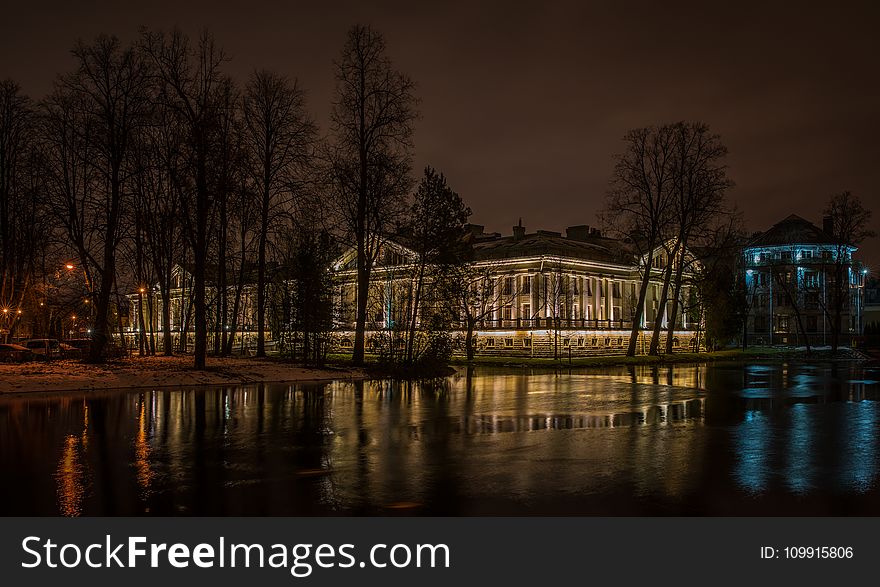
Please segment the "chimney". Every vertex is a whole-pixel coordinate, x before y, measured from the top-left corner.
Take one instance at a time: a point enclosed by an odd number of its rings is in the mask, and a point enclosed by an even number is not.
[[[834,231],[833,218],[830,216],[823,216],[823,231],[830,236],[834,236]]]
[[[484,226],[475,224],[466,224],[466,228],[474,238],[484,235]]]
[[[525,235],[525,229],[522,225],[522,219],[520,218],[517,226],[513,226],[513,237],[516,242],[523,239]]]
[[[590,227],[587,225],[578,225],[574,226],[566,227],[566,238],[572,240],[583,241],[587,240],[590,235]]]

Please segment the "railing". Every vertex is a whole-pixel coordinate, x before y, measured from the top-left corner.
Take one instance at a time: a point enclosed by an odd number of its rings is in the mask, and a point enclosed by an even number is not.
[[[825,266],[835,264],[834,260],[830,258],[818,256],[812,257],[770,258],[755,260],[749,258],[746,262],[746,268],[763,267],[775,267],[798,266]]]
[[[594,330],[631,330],[633,321],[629,320],[554,318],[520,318],[518,319],[486,319],[478,321],[476,325],[476,330],[507,330],[530,329]],[[383,322],[373,322],[367,321],[366,330],[388,330],[387,325]],[[335,327],[344,330],[354,330],[355,322],[338,322]],[[454,330],[465,330],[467,326],[464,320],[450,323],[450,328]],[[689,331],[696,329],[692,326],[683,326],[679,324],[675,329],[681,331]],[[652,330],[655,322],[647,321],[643,329]]]
[[[477,324],[477,328],[482,330],[503,329],[573,329],[596,330],[623,330],[632,328],[632,321],[626,320],[557,318],[548,317],[544,318],[490,319],[481,320]],[[459,327],[464,328],[466,323],[460,322]]]

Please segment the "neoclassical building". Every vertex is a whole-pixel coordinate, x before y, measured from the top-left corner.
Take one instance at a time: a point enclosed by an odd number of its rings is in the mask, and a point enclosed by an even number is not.
[[[624,353],[628,345],[641,276],[637,255],[632,247],[622,241],[605,237],[596,229],[584,225],[568,227],[564,233],[541,230],[529,234],[523,226],[514,227],[511,236],[485,232],[482,226],[470,225],[475,257],[474,267],[483,291],[479,299],[476,354],[522,356],[580,356]],[[386,240],[373,271],[369,298],[366,343],[368,351],[377,346],[382,333],[394,328],[406,311],[416,255],[403,244]],[[346,251],[335,264],[338,327],[337,344],[341,351],[353,346],[357,296],[355,256],[353,251]],[[661,247],[655,254],[638,349],[641,353],[647,350],[655,320],[662,322],[661,346],[665,346],[668,314],[660,305],[663,271],[669,259]],[[691,286],[686,284],[681,291],[674,332],[673,349],[692,350],[697,344],[698,320],[691,318],[694,310]],[[463,315],[453,337],[462,351]]]
[[[849,345],[852,336],[862,332],[863,289],[866,272],[853,257],[856,247],[848,243],[838,242],[832,235],[830,219],[825,218],[822,229],[797,215],[790,215],[767,230],[754,236],[743,248],[743,264],[745,268],[746,299],[748,310],[745,331],[748,345],[804,345],[808,339],[811,345],[831,345],[834,312],[833,291],[837,274],[843,279],[841,302],[841,344]]]
[[[482,290],[477,303],[476,352],[482,355],[535,356],[580,356],[624,353],[628,345],[643,263],[630,244],[603,236],[598,230],[584,225],[568,227],[564,233],[541,230],[528,234],[523,226],[514,226],[512,234],[486,233],[481,225],[469,226],[474,252],[473,271]],[[403,244],[390,239],[383,242],[371,276],[366,337],[367,351],[377,351],[382,336],[393,331],[404,320],[417,259],[415,253]],[[333,350],[344,352],[353,347],[357,300],[355,251],[346,249],[333,264],[334,314]],[[660,320],[662,327],[661,348],[665,347],[671,301],[665,310],[660,305],[663,271],[669,259],[662,247],[655,254],[637,351],[646,353],[655,321]],[[174,268],[171,298],[171,324],[175,347],[184,336],[192,343],[192,275],[184,266]],[[140,330],[139,314],[143,306],[145,330],[154,333],[157,345],[161,345],[162,302],[154,290],[130,295],[130,317],[126,333],[134,345]],[[250,281],[242,288],[239,307],[228,307],[229,321],[234,311],[235,350],[246,350],[256,339],[256,286]],[[681,290],[672,343],[674,350],[692,350],[699,345],[700,322],[695,316],[692,288],[688,283]],[[213,273],[209,271],[207,293],[210,349],[218,332],[216,316],[219,297]],[[453,339],[459,352],[464,352],[464,315],[457,325],[453,319]],[[271,330],[280,323],[278,316],[268,316],[266,337],[270,350],[278,340]],[[227,286],[227,299],[235,298],[235,286]],[[229,326],[221,324],[219,334]]]
[[[214,348],[214,339],[223,340],[222,331],[234,334],[236,350],[243,351],[254,344],[257,338],[256,283],[256,269],[250,265],[245,268],[241,287],[235,282],[225,288],[227,320],[222,324],[217,319],[222,292],[218,285],[216,266],[210,266],[206,272],[206,303],[208,327],[208,349]],[[194,344],[194,307],[193,300],[194,280],[191,265],[176,264],[172,269],[169,312],[172,337],[175,350],[180,349],[182,337],[190,351]],[[141,327],[141,313],[143,316],[143,328],[148,338],[154,339],[157,348],[161,349],[163,328],[162,319],[164,308],[158,285],[127,295],[129,309],[128,317],[123,321],[127,344],[137,348]],[[233,283],[239,275],[231,270],[227,280]],[[278,269],[273,265],[269,270],[273,272]]]

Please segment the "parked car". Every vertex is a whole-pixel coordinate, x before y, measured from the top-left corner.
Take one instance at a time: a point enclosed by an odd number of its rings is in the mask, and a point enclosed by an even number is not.
[[[35,358],[35,354],[30,350],[24,346],[10,343],[0,343],[0,362],[23,362],[32,360]]]
[[[78,358],[81,354],[80,350],[68,344],[61,342],[56,339],[31,339],[23,342],[24,346],[36,355],[38,355],[43,358]]]
[[[80,350],[80,351],[84,353],[88,351],[91,345],[92,340],[89,338],[79,338],[75,339],[65,339],[63,343]]]

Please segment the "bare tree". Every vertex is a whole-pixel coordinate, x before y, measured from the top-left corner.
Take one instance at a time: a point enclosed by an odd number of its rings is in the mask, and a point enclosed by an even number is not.
[[[45,249],[51,229],[42,208],[43,180],[39,165],[40,161],[34,145],[36,141],[37,123],[34,108],[29,98],[22,94],[18,85],[11,80],[0,81],[0,308],[0,334],[10,338],[22,321],[22,311],[33,313],[37,304],[26,305],[38,277],[40,257]]]
[[[564,320],[571,325],[571,316],[573,308],[571,290],[572,285],[569,276],[565,273],[561,257],[548,262],[538,275],[540,279],[540,304],[536,311],[543,311],[550,322],[548,330],[552,332],[552,343],[554,355],[554,359],[559,360],[559,343],[562,325]]]
[[[465,330],[465,347],[467,360],[472,362],[476,349],[475,335],[477,327],[485,320],[490,319],[498,310],[516,299],[520,291],[515,285],[506,292],[504,287],[500,287],[497,279],[498,265],[471,261],[453,266],[443,281],[443,286],[448,289],[446,296],[451,301],[450,308],[453,313],[453,319],[462,322]]]
[[[192,198],[183,198],[185,226],[193,247],[193,282],[195,337],[194,366],[198,369],[205,369],[207,349],[207,330],[206,270],[209,239],[209,224],[213,202],[210,190],[210,173],[219,117],[223,104],[223,90],[226,78],[221,71],[221,66],[226,60],[223,51],[215,45],[213,37],[205,31],[201,36],[196,47],[191,47],[187,36],[178,30],[165,34],[145,30],[142,34],[142,48],[154,67],[158,93],[164,105],[176,112],[185,129],[186,171],[190,177],[193,190]]]
[[[334,190],[333,201],[339,206],[339,214],[348,237],[352,240],[357,254],[357,305],[353,362],[359,366],[364,360],[365,334],[370,276],[383,236],[404,208],[404,201],[411,184],[410,176],[413,124],[417,117],[414,84],[410,78],[395,69],[386,53],[385,42],[381,34],[367,26],[356,25],[350,30],[341,54],[335,63],[336,91],[331,118],[332,141],[328,150],[331,180]]]
[[[779,306],[783,303],[791,309],[795,316],[796,330],[797,335],[804,340],[808,354],[811,348],[808,335],[805,328],[802,311],[803,298],[800,281],[798,274],[798,267],[789,260],[782,260],[778,261],[774,260],[770,262],[769,277],[781,293]],[[796,251],[793,245],[789,253],[789,259],[796,259]],[[773,315],[769,318],[773,321]]]
[[[173,271],[176,263],[182,263],[184,234],[182,221],[179,217],[182,209],[182,193],[185,189],[181,184],[183,138],[178,129],[178,120],[172,110],[158,104],[152,113],[149,122],[140,134],[138,144],[138,171],[136,175],[135,190],[142,216],[141,229],[146,256],[156,283],[162,303],[162,349],[165,356],[173,355],[171,323],[171,292],[174,280]]]
[[[238,185],[234,192],[230,218],[231,224],[235,227],[234,240],[237,246],[237,250],[234,254],[230,251],[233,260],[229,267],[235,272],[232,310],[229,313],[229,320],[228,327],[224,333],[226,337],[222,354],[226,355],[231,354],[239,326],[239,319],[243,303],[244,289],[249,280],[248,269],[253,265],[253,251],[257,238],[254,227],[258,226],[260,213],[258,198],[252,192],[252,183],[245,180],[245,174],[241,174]],[[234,267],[237,262],[237,271]]]
[[[240,113],[240,99],[232,79],[225,79],[218,91],[218,120],[210,182],[211,190],[215,197],[216,239],[215,243],[217,264],[216,283],[216,297],[214,305],[214,330],[213,351],[215,355],[225,355],[229,334],[229,302],[230,262],[235,244],[232,219],[235,215],[235,206],[239,201],[235,193],[243,183],[246,172],[246,150],[244,146],[244,135]]]
[[[662,244],[670,215],[672,211],[674,174],[672,164],[676,155],[676,132],[672,125],[636,129],[628,132],[624,137],[626,151],[618,156],[606,201],[601,217],[613,232],[631,241],[636,249],[642,274],[638,297],[633,318],[627,356],[635,356],[656,249]]]
[[[48,148],[45,153],[50,162],[55,209],[79,257],[95,307],[89,360],[100,361],[110,336],[109,311],[117,276],[116,256],[123,234],[122,223],[129,184],[134,141],[137,128],[142,124],[147,103],[146,98],[147,69],[135,47],[123,47],[117,38],[101,35],[91,44],[77,43],[72,52],[78,63],[76,71],[59,79],[54,93],[45,104]]]
[[[260,218],[258,230],[257,301],[257,356],[265,356],[265,340],[267,285],[266,265],[268,240],[271,225],[280,219],[282,212],[290,211],[291,201],[299,185],[303,183],[304,174],[310,159],[317,129],[305,110],[304,93],[295,79],[292,83],[283,76],[264,70],[253,72],[246,88],[243,103],[246,142],[248,146],[250,171],[260,202]]]
[[[869,228],[872,212],[864,206],[860,199],[846,190],[831,197],[824,211],[831,224],[831,235],[837,244],[832,261],[832,282],[830,290],[831,296],[829,302],[832,331],[832,350],[837,350],[843,325],[842,321],[843,309],[849,305],[850,278],[848,273],[852,268],[852,259],[851,254],[855,247],[865,239],[875,236],[875,232]]]
[[[723,160],[728,151],[721,141],[719,135],[711,133],[708,125],[698,122],[679,122],[674,125],[676,154],[673,160],[673,211],[670,224],[673,231],[671,249],[667,246],[668,259],[659,306],[667,321],[666,353],[672,353],[675,326],[678,314],[685,267],[689,264],[688,258],[690,245],[702,235],[710,234],[712,225],[723,224],[728,213],[724,193],[734,185],[727,177]],[[649,354],[657,355],[659,348],[659,336],[662,322],[659,318],[655,322]],[[669,309],[669,290],[672,286],[671,305]]]

